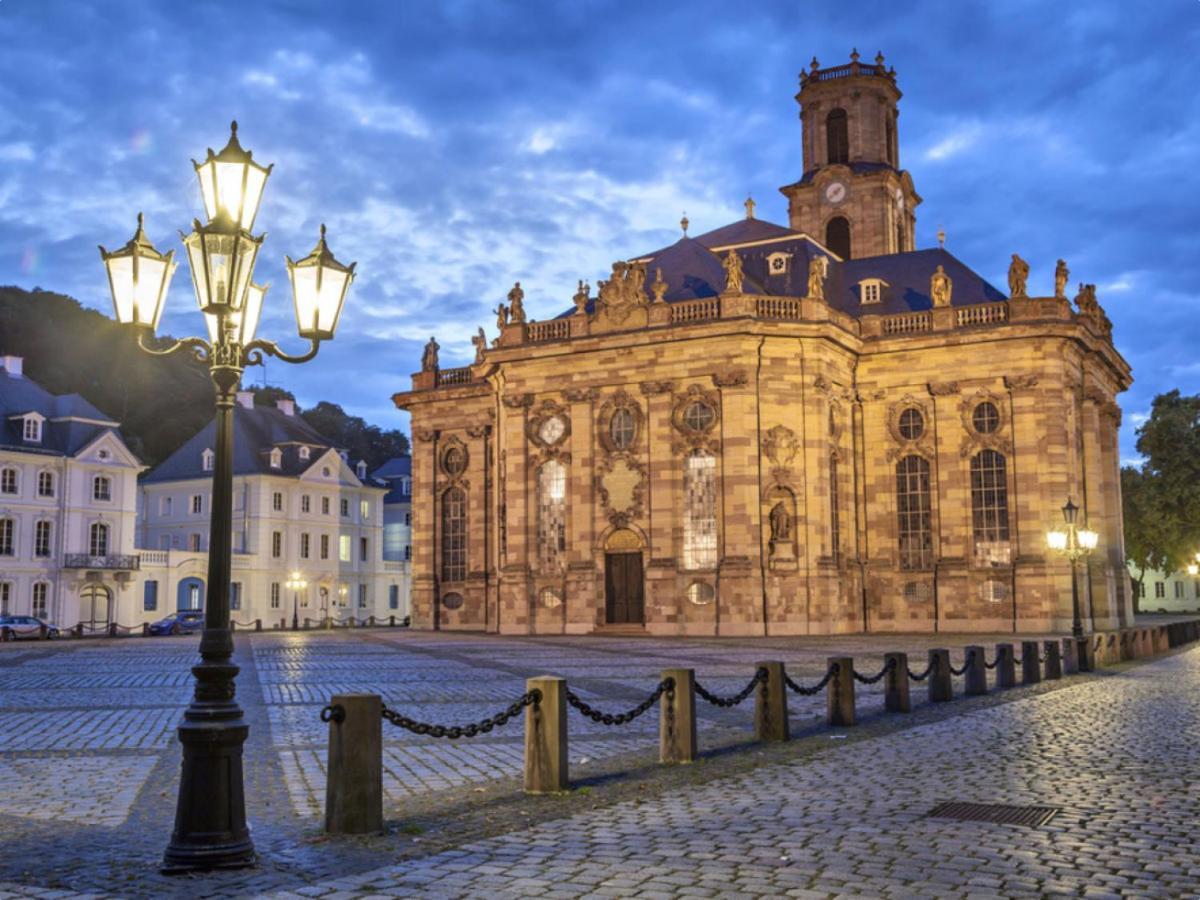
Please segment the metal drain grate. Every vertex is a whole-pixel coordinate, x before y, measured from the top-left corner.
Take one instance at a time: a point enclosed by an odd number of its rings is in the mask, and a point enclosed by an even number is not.
[[[946,818],[966,821],[1032,827],[1039,827],[1048,823],[1061,809],[1054,807],[1028,806],[1017,806],[960,802],[941,803],[927,814],[926,818]]]

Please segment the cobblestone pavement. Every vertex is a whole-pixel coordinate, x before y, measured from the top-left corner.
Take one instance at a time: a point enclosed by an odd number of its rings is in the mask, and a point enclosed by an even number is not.
[[[1200,858],[1193,849],[1200,790],[1200,651],[1033,687],[929,707],[922,687],[914,686],[915,713],[905,717],[882,713],[881,687],[858,685],[861,728],[833,732],[821,726],[825,697],[789,699],[795,742],[771,746],[750,745],[752,701],[730,711],[699,704],[700,742],[710,756],[692,767],[653,766],[658,722],[654,711],[628,726],[611,730],[570,713],[573,791],[560,797],[526,798],[519,794],[522,726],[520,718],[485,737],[455,742],[419,737],[385,724],[385,804],[391,828],[385,837],[331,841],[320,835],[326,732],[316,715],[334,692],[371,690],[408,715],[446,725],[484,718],[522,694],[527,676],[563,674],[578,694],[604,710],[623,711],[652,691],[663,668],[688,664],[708,689],[729,695],[746,683],[760,659],[783,659],[793,679],[810,684],[824,673],[826,656],[853,655],[859,672],[875,673],[885,650],[905,649],[919,669],[930,646],[949,646],[958,666],[964,644],[1010,640],[1002,636],[688,640],[589,638],[506,638],[383,631],[238,635],[239,694],[252,730],[246,749],[247,812],[262,859],[254,870],[168,879],[154,869],[170,831],[180,758],[173,731],[186,704],[195,637],[0,646],[0,896],[70,896],[77,892],[116,896],[671,896],[1198,895]],[[928,819],[924,814],[945,799],[1062,807],[1049,825],[1034,829]]]

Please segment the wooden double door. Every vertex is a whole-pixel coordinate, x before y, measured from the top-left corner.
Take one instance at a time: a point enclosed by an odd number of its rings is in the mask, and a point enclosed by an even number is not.
[[[641,552],[610,552],[606,554],[605,569],[606,603],[606,624],[644,624],[644,594],[643,559]]]

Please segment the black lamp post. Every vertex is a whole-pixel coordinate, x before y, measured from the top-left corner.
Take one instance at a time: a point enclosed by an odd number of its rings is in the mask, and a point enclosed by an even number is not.
[[[294,631],[299,630],[298,611],[298,592],[307,588],[307,582],[302,579],[299,572],[294,572],[289,580],[285,583],[287,588],[293,591],[293,598],[294,599],[292,629]]]
[[[161,867],[168,873],[249,866],[255,862],[255,849],[246,823],[241,749],[249,730],[236,699],[230,612],[233,422],[235,397],[245,365],[261,364],[265,354],[295,364],[315,357],[321,340],[332,339],[356,266],[337,263],[324,242],[325,228],[313,253],[298,262],[287,261],[300,336],[311,341],[307,353],[291,357],[272,342],[254,338],[267,288],[252,284],[253,270],[263,238],[250,234],[271,168],[259,166],[238,142],[236,121],[228,145],[217,155],[210,150],[204,163],[195,163],[208,222],[195,221],[192,233],[184,237],[197,303],[206,320],[210,339],[187,338],[160,350],[147,344],[158,324],[175,266],[173,251],[161,255],[146,238],[140,212],[135,236],[117,252],[99,248],[107,271],[117,319],[137,331],[138,346],[153,356],[188,350],[209,367],[216,397],[216,426],[205,625],[200,642],[201,662],[192,668],[196,681],[195,693],[178,731],[183,757],[174,830]]]
[[[1084,633],[1082,625],[1077,572],[1077,566],[1079,559],[1087,557],[1098,545],[1098,533],[1084,526],[1080,527],[1077,523],[1079,509],[1069,497],[1068,502],[1062,509],[1065,527],[1061,529],[1053,529],[1047,533],[1047,543],[1051,549],[1066,557],[1070,561],[1071,573],[1073,612],[1072,635],[1082,650]],[[1084,660],[1082,653],[1079,658]]]

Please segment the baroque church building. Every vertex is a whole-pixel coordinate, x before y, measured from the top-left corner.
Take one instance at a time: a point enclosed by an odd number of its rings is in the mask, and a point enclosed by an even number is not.
[[[432,340],[410,390],[393,399],[413,417],[413,623],[416,627],[535,634],[639,631],[667,635],[770,635],[897,631],[1067,631],[1072,623],[1071,568],[1046,548],[1045,531],[1063,520],[1060,508],[1072,497],[1101,542],[1078,572],[1084,630],[1118,627],[1133,617],[1123,554],[1116,395],[1131,385],[1130,367],[1113,347],[1110,324],[1088,284],[1067,300],[1068,266],[1058,261],[1054,296],[1028,296],[1028,265],[1014,253],[1006,291],[1000,291],[943,248],[915,248],[915,211],[921,200],[899,157],[896,71],[853,55],[849,64],[822,68],[815,59],[799,79],[804,175],[781,189],[790,204],[787,227],[757,219],[751,200],[744,219],[693,237],[686,232],[675,244],[617,262],[595,296],[582,281],[571,309],[551,321],[528,321],[519,283],[498,311],[499,337],[489,345],[481,328],[473,366],[441,369]]]

